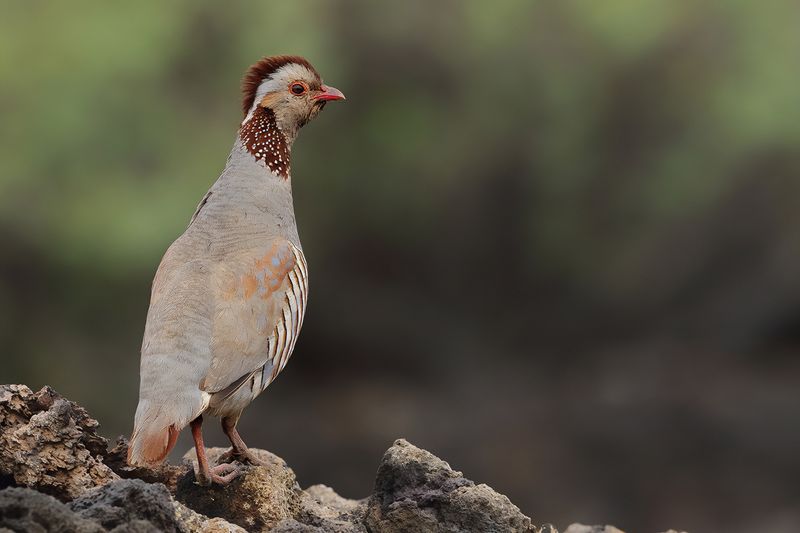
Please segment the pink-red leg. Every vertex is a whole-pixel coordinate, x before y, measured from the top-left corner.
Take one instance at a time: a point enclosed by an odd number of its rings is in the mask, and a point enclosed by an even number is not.
[[[236,425],[239,419],[230,417],[222,417],[222,429],[231,442],[233,448],[220,457],[220,461],[233,459],[253,465],[262,466],[266,463],[254,456],[248,448],[239,434]]]
[[[198,483],[203,486],[208,486],[214,483],[225,485],[229,483],[239,475],[240,471],[238,467],[232,464],[220,464],[213,467],[209,467],[208,461],[202,435],[202,415],[193,420],[190,424],[198,461]]]

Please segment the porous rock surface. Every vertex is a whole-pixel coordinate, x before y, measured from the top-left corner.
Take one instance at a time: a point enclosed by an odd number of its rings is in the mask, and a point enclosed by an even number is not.
[[[0,385],[0,475],[12,478],[15,485],[29,487],[64,500],[73,499],[92,487],[98,487],[119,477],[102,462],[101,456],[106,453],[107,441],[96,433],[99,424],[81,407],[75,403],[65,399],[47,386],[35,393],[23,385]]]
[[[569,526],[563,533],[625,533],[612,525],[586,525],[577,523]],[[687,533],[685,532],[679,532],[675,530],[670,530],[663,533]]]
[[[242,466],[242,475],[226,486],[201,487],[196,483],[194,451],[187,452],[182,465],[163,465],[154,469],[129,467],[125,462],[127,442],[121,437],[109,451],[108,441],[97,433],[98,424],[84,409],[47,387],[35,393],[23,385],[0,385],[0,533],[12,532],[217,533],[267,532],[278,533],[451,533],[462,532],[501,533],[559,533],[552,525],[537,526],[504,496],[484,484],[473,483],[436,456],[401,439],[395,442],[386,452],[378,468],[374,490],[369,497],[359,500],[345,499],[324,484],[301,489],[291,468],[280,458],[266,451],[252,449],[264,466]],[[622,533],[612,526],[587,526],[572,524],[564,533]],[[207,450],[212,464],[225,450],[221,448]]]
[[[11,487],[0,491],[0,529],[7,528],[15,532],[42,533],[52,531],[78,531],[87,533],[102,532],[107,531],[95,522],[83,518],[70,509],[68,505],[61,502],[53,497],[31,489]]]
[[[464,477],[461,472],[453,471],[448,464],[432,454],[400,439],[386,452],[378,469],[374,493],[370,499],[366,519],[367,528],[372,532],[391,533],[416,530],[422,532],[450,532],[471,531],[525,533],[534,531],[531,520],[505,497],[484,484],[478,485]]]
[[[608,525],[595,525],[591,526],[582,524],[571,524],[564,533],[625,533],[615,527]]]
[[[195,474],[197,468],[194,449],[187,452],[183,459],[192,462],[193,469],[185,474],[178,482],[176,492],[176,499],[190,508],[202,511],[210,516],[221,517],[248,530],[257,531],[269,531],[283,520],[291,519],[299,512],[301,491],[293,472],[282,459],[267,451],[252,449],[257,458],[265,463],[265,466],[249,467],[245,475],[241,476],[228,485],[204,487],[197,484]],[[207,448],[207,455],[210,463],[214,464],[227,448]]]
[[[170,495],[164,485],[147,483],[141,480],[130,479],[112,481],[104,486],[90,491],[69,504],[70,509],[83,518],[94,522],[110,531],[121,526],[136,524],[141,528],[148,528],[170,533],[179,532],[180,526],[176,518]]]

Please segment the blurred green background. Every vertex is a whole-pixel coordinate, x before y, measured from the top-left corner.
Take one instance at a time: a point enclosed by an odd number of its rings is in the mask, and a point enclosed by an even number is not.
[[[293,174],[297,216],[311,274],[311,300],[302,335],[289,368],[245,414],[240,427],[248,443],[277,452],[294,467],[303,486],[322,481],[353,497],[369,494],[378,459],[394,438],[403,436],[449,460],[470,477],[504,492],[538,523],[609,522],[631,531],[797,531],[800,527],[800,280],[800,67],[800,5],[793,1],[689,0],[371,2],[367,1],[183,2],[2,2],[0,21],[0,381],[51,386],[90,409],[108,437],[129,433],[137,398],[138,355],[152,276],[164,249],[182,232],[200,198],[222,170],[241,117],[238,84],[244,69],[263,55],[294,53],[308,57],[327,81],[345,92],[347,103],[329,106],[295,143]],[[222,434],[208,423],[210,444],[223,445]]]

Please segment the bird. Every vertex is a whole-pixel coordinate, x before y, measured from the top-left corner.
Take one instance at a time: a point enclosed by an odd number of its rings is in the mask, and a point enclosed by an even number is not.
[[[318,115],[328,102],[346,99],[341,91],[325,83],[310,62],[301,56],[281,55],[262,58],[248,69],[242,81],[242,120],[224,170],[199,203],[185,231],[167,248],[154,277],[141,349],[139,398],[127,458],[129,465],[152,467],[164,461],[182,429],[190,425],[197,457],[197,482],[204,486],[228,484],[243,472],[239,464],[261,464],[244,442],[236,427],[242,412],[284,370],[297,342],[308,302],[308,270],[295,219],[291,181],[291,149],[300,129]],[[220,417],[222,427],[232,446],[217,465],[210,467],[203,441],[202,426],[204,414]]]

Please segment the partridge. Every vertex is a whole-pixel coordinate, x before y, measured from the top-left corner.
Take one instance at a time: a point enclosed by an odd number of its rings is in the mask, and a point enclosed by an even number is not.
[[[326,85],[309,61],[297,56],[277,56],[262,58],[248,70],[242,82],[244,118],[223,172],[200,202],[186,230],[167,250],[154,277],[141,352],[139,400],[127,457],[130,465],[149,466],[162,462],[175,444],[179,432],[190,424],[198,461],[198,481],[203,485],[228,483],[241,472],[233,461],[210,467],[200,432],[204,413],[220,417],[224,431],[233,446],[227,458],[257,464],[238,432],[236,425],[244,409],[276,378],[289,361],[300,331],[308,301],[308,272],[295,221],[291,185],[291,147],[301,127],[317,116],[328,101],[345,99],[341,91]]]

